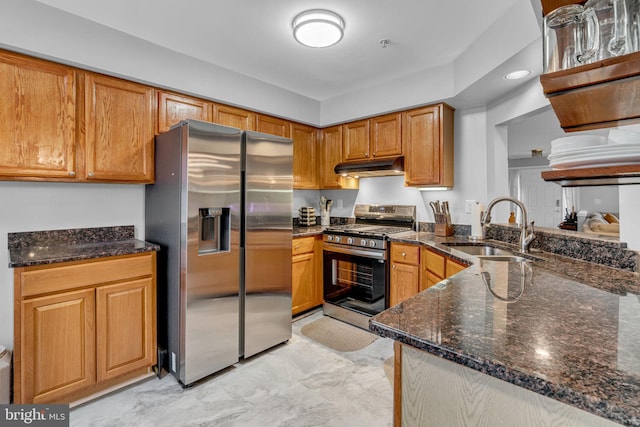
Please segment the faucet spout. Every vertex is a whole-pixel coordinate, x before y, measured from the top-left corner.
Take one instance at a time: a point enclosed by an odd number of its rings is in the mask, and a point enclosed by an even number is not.
[[[502,196],[494,199],[489,204],[481,220],[483,238],[486,238],[486,228],[489,224],[491,220],[491,212],[494,206],[500,202],[509,202],[513,203],[519,207],[522,213],[522,222],[520,225],[520,236],[519,243],[520,251],[525,253],[529,251],[529,247],[531,243],[535,238],[534,229],[534,220],[528,225],[528,217],[526,209],[523,203],[517,199],[506,196]]]

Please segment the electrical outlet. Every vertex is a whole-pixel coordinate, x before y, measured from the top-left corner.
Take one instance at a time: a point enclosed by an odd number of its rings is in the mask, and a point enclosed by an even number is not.
[[[475,200],[465,200],[465,213],[467,214],[471,214],[473,211],[473,207],[476,202]]]

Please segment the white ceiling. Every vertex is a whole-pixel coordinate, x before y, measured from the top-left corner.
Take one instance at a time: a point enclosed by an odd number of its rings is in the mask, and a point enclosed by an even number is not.
[[[404,0],[391,2],[387,0],[281,0],[275,1],[253,0],[39,0],[39,2],[82,17],[150,42],[319,101],[364,88],[376,86],[453,62],[464,52],[511,7],[523,0]],[[291,22],[299,12],[314,8],[330,9],[341,15],[345,22],[345,36],[339,44],[329,48],[311,49],[298,44],[292,37]],[[485,76],[484,81],[462,94],[460,99],[495,96],[501,90],[509,90],[509,86],[492,86],[488,80],[495,80],[500,85],[502,69],[494,76]],[[534,70],[534,75],[539,74],[541,49],[539,43],[525,50],[516,63]],[[381,48],[380,39],[389,39],[388,48]],[[510,65],[505,63],[501,67],[506,70]]]

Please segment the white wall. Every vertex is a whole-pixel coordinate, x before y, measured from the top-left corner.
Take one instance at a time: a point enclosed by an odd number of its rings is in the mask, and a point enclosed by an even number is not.
[[[8,268],[9,262],[7,234],[11,232],[33,231],[127,225],[135,225],[136,238],[144,239],[144,185],[88,184],[12,182],[0,181],[0,258],[0,344],[13,349],[13,269]]]

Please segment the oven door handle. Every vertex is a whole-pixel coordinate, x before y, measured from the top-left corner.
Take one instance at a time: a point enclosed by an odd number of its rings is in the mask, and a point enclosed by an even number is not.
[[[359,248],[345,247],[325,242],[323,246],[324,251],[339,253],[350,255],[359,256],[376,259],[387,260],[386,251],[382,250],[371,250],[364,248]]]

